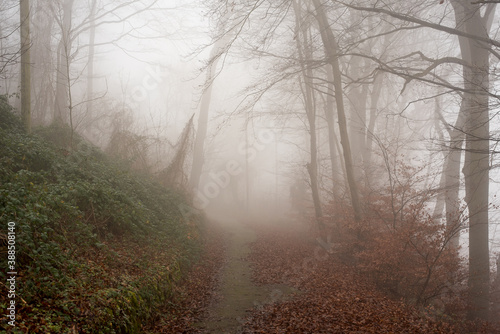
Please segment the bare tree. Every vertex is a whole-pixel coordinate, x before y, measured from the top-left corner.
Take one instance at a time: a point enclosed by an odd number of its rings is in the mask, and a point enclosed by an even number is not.
[[[94,66],[95,50],[95,46],[96,24],[95,19],[97,7],[97,0],[93,0],[90,6],[89,25],[90,23],[89,36],[88,64],[87,67],[87,104],[87,113],[91,115],[93,111],[94,93]]]
[[[160,179],[165,186],[174,187],[184,191],[187,190],[187,184],[185,170],[185,163],[186,157],[192,142],[193,122],[194,114],[186,124],[179,138],[174,156],[171,161],[168,167],[161,171],[159,175]]]
[[[75,79],[71,75],[72,62],[80,51],[87,48],[89,49],[87,74],[93,76],[93,66],[95,50],[96,45],[95,40],[95,33],[97,28],[101,26],[122,23],[128,20],[154,8],[158,1],[154,0],[139,4],[135,1],[131,0],[124,0],[111,4],[105,4],[98,8],[97,2],[93,1],[88,9],[88,15],[84,16],[79,22],[73,22],[74,8],[78,3],[73,0],[59,0],[63,2],[51,3],[51,8],[60,32],[60,37],[58,45],[56,77],[56,86],[54,116],[53,122],[61,124],[67,123],[72,121],[72,112],[75,105],[71,100],[71,87],[74,83]],[[103,45],[115,43],[124,37],[129,35],[137,28],[133,27],[122,33],[117,37],[110,41],[99,43],[99,45]],[[74,45],[81,35],[89,31],[89,43],[82,45]],[[90,90],[89,94],[93,93],[93,83],[88,83]],[[89,102],[94,98],[87,94]],[[92,107],[90,104],[90,111]]]
[[[54,65],[53,42],[54,28],[55,24],[53,16],[53,11],[50,10],[50,3],[46,0],[38,0],[33,4],[32,11],[33,34],[31,51],[32,71],[32,82],[33,106],[32,114],[33,122],[39,124],[45,124],[53,118],[53,104],[55,91],[54,86]]]
[[[210,54],[206,71],[205,86],[201,98],[197,129],[194,143],[193,160],[189,183],[190,183],[190,188],[193,189],[198,187],[203,168],[205,156],[204,147],[207,134],[208,122],[208,118],[211,100],[213,87],[217,74],[217,67],[226,50],[229,37],[229,33],[226,33],[226,23],[229,18],[229,10],[228,8],[219,23],[219,30],[214,40]]]
[[[21,53],[21,111],[23,122],[28,133],[31,132],[31,72],[30,49],[31,45],[30,30],[30,9],[28,0],[20,0],[20,13],[21,47],[20,49]]]
[[[74,0],[64,0],[60,9],[60,15],[53,13],[61,32],[61,37],[57,49],[56,83],[55,101],[53,121],[58,124],[63,124],[67,123],[69,113],[68,109],[69,89],[69,85],[72,79],[69,77],[70,69],[70,61],[72,46],[72,40],[70,35],[72,27],[72,15]],[[56,11],[54,7],[52,11]]]
[[[405,78],[405,87],[411,80],[418,80],[434,85],[444,87],[463,94],[461,106],[456,125],[457,132],[451,132],[451,153],[445,164],[447,179],[446,187],[448,191],[447,206],[447,219],[454,219],[456,207],[458,171],[460,164],[460,150],[465,137],[465,157],[463,170],[466,194],[465,199],[468,208],[469,218],[469,319],[487,319],[489,304],[489,263],[488,217],[489,161],[489,96],[496,96],[490,91],[489,81],[490,55],[500,58],[496,48],[500,47],[500,43],[490,38],[489,33],[495,10],[495,3],[490,3],[481,10],[482,4],[455,0],[451,2],[455,16],[456,28],[428,21],[406,12],[399,12],[387,6],[376,4],[372,6],[361,6],[350,3],[343,3],[348,7],[367,12],[382,14],[392,17],[400,21],[458,37],[462,58],[450,57],[432,59],[419,52],[400,57],[397,61],[408,60],[416,55],[428,63],[427,67],[418,69],[402,66],[398,68],[388,66],[377,59],[372,59],[380,64],[385,71]],[[461,84],[453,84],[430,72],[445,64],[452,64],[461,66],[463,73],[463,80]]]
[[[483,16],[478,5],[463,1],[455,0],[451,2],[455,11],[457,29],[479,37],[475,39],[460,36],[459,40],[462,58],[467,64],[463,67],[464,85],[465,92],[462,106],[465,116],[466,131],[465,146],[465,157],[463,171],[465,180],[466,200],[469,212],[469,319],[479,318],[487,320],[489,309],[489,293],[490,279],[488,222],[489,200],[489,106],[489,67],[490,45],[478,39],[489,39],[489,32],[495,9],[495,4],[488,5]]]
[[[360,221],[363,215],[354,173],[354,169],[352,159],[351,147],[347,127],[347,123],[344,102],[344,93],[342,81],[342,76],[340,68],[339,59],[340,52],[337,41],[326,16],[325,9],[319,0],[312,0],[315,10],[315,16],[318,23],[320,32],[328,62],[332,69],[335,94],[335,98],[338,116],[339,129],[344,158],[344,162],[346,169],[347,178],[355,220]]]
[[[310,66],[312,59],[312,47],[310,41],[310,25],[305,21],[301,21],[301,2],[294,0],[293,5],[296,19],[295,36],[299,64],[301,69],[301,76],[298,78],[299,80],[309,127],[310,157],[310,161],[307,165],[307,170],[310,178],[312,195],[315,211],[315,215],[318,226],[323,229],[322,215],[323,216],[319,192],[318,177],[318,153],[316,115],[316,110],[317,106],[313,78],[313,72]]]

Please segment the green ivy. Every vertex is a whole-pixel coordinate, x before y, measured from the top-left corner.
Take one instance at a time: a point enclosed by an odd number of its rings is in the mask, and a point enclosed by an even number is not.
[[[199,254],[196,240],[187,237],[194,227],[185,223],[178,208],[185,200],[182,195],[163,187],[146,175],[138,175],[127,169],[127,163],[112,161],[97,148],[75,135],[73,145],[68,145],[70,132],[67,128],[52,127],[37,129],[33,135],[25,134],[22,125],[4,98],[0,96],[0,233],[7,234],[7,222],[16,221],[17,266],[21,275],[17,287],[19,312],[18,329],[37,327],[37,333],[70,333],[74,327],[85,333],[139,333],[142,323],[153,315],[158,306],[174,297],[174,288],[189,265]],[[160,254],[157,258],[139,255],[127,250],[129,245]],[[137,263],[130,275],[116,267],[119,261]],[[1,256],[0,267],[6,268],[7,256]],[[6,295],[1,294],[0,305],[7,305]],[[0,275],[3,282],[6,278],[3,270]],[[127,255],[130,260],[120,260]]]

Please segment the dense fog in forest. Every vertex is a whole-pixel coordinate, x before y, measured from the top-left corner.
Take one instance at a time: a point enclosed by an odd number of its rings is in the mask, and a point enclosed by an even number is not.
[[[469,321],[497,321],[500,310],[500,281],[499,188],[500,28],[498,1],[447,0],[419,1],[394,1],[258,0],[252,1],[132,0],[5,0],[0,2],[0,94],[22,120],[26,132],[55,138],[57,146],[68,157],[83,149],[87,141],[113,160],[123,162],[128,171],[152,178],[154,182],[180,194],[187,202],[177,207],[186,223],[199,214],[233,225],[258,223],[298,231],[322,247],[328,241],[340,256],[392,297],[416,307],[432,307],[451,317],[465,315]],[[75,200],[87,221],[96,220],[93,232],[101,239],[93,204],[84,208]]]

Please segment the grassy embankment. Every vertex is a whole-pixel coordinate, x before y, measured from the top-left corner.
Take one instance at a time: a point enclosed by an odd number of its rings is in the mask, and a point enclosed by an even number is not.
[[[155,315],[158,306],[175,300],[175,288],[182,276],[199,255],[198,216],[195,221],[185,221],[178,206],[186,201],[181,194],[164,188],[148,176],[131,172],[123,162],[116,162],[79,138],[74,139],[74,149],[67,148],[69,129],[48,128],[35,130],[35,135],[27,135],[18,119],[14,117],[4,99],[0,99],[0,237],[2,244],[0,251],[0,308],[2,321],[0,329],[15,333],[139,333],[142,325]],[[16,250],[16,327],[8,326],[6,308],[10,300],[7,293],[7,246],[8,222],[15,222]]]

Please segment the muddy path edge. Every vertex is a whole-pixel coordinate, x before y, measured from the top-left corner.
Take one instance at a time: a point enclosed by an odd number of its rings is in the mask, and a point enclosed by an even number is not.
[[[251,245],[257,238],[256,232],[247,224],[240,222],[219,222],[228,235],[225,263],[221,270],[217,296],[217,300],[208,307],[207,316],[195,326],[204,329],[205,333],[228,333],[232,334],[242,332],[243,324],[252,309],[258,308],[268,303],[276,302],[290,298],[299,291],[284,284],[258,285],[252,281],[252,268],[247,258],[251,251]]]

